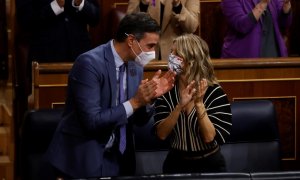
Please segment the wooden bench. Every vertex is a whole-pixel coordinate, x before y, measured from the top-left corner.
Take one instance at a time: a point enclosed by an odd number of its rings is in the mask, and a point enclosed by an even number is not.
[[[65,100],[66,94],[67,82],[68,74],[73,64],[74,63],[44,63],[32,62],[32,93],[28,99],[29,106],[31,109],[50,108],[55,108],[63,106]]]
[[[30,109],[51,108],[59,108],[63,106],[65,102],[68,78],[68,75],[73,64],[74,63],[44,63],[32,62],[32,94],[28,97],[28,102]],[[145,78],[151,78],[155,72],[159,69],[166,71],[167,67],[165,62],[157,61],[154,63],[152,63],[145,68]]]

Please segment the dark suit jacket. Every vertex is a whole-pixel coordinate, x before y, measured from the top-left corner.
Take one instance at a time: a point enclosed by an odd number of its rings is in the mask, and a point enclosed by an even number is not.
[[[83,9],[79,12],[76,8],[72,7],[72,0],[65,0],[64,12],[58,15],[55,15],[50,5],[53,0],[17,0],[17,17],[24,30],[28,31],[30,35],[29,39],[30,43],[29,60],[33,60],[41,62],[47,62],[74,61],[78,55],[92,48],[88,30],[88,25],[92,26],[97,24],[100,16],[97,0],[85,0]]]
[[[152,113],[148,108],[144,107],[140,109],[127,119],[125,109],[122,104],[116,105],[116,91],[117,87],[116,68],[111,48],[109,43],[99,46],[81,55],[75,62],[69,75],[68,94],[65,111],[61,121],[57,129],[52,142],[49,147],[46,157],[50,160],[51,164],[63,172],[77,178],[111,176],[119,175],[118,154],[118,150],[110,149],[106,149],[105,146],[108,141],[110,136],[120,125],[127,124],[127,150],[130,149],[131,158],[134,152],[132,131],[130,132],[134,123],[140,125],[144,124],[149,120]],[[127,81],[128,99],[134,96],[142,79],[144,69],[133,61],[129,61],[127,71]],[[130,158],[132,166],[134,164],[134,159]]]

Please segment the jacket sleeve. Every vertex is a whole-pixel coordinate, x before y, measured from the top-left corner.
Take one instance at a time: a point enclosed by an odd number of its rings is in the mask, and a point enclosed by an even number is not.
[[[204,99],[207,112],[209,118],[216,130],[216,134],[215,138],[218,143],[221,144],[225,143],[230,134],[232,125],[232,119],[231,106],[226,95],[221,86],[215,86],[214,88],[210,87],[209,88],[206,93]]]
[[[248,33],[255,27],[258,22],[257,21],[253,21],[253,18],[251,18],[250,13],[252,13],[252,11],[253,5],[252,7],[249,3],[242,1],[244,0],[239,1],[235,0],[223,0],[221,3],[221,8],[229,26],[234,29],[234,30],[243,34],[247,34]]]
[[[83,16],[85,20],[89,25],[94,26],[99,22],[100,14],[99,6],[97,2],[98,1],[92,0],[85,0],[83,8],[81,12],[80,11],[81,16]]]
[[[113,91],[112,90],[113,88],[109,86],[108,75],[105,68],[109,68],[103,63],[97,63],[96,59],[101,57],[95,57],[98,55],[92,54],[87,54],[87,53],[80,56],[74,64],[69,76],[68,92],[69,100],[71,97],[73,101],[71,102],[76,111],[76,115],[81,125],[86,132],[95,133],[103,131],[111,130],[120,125],[128,123],[125,109],[122,104],[108,106],[110,103]]]
[[[284,0],[279,0],[277,4],[277,10],[279,15],[278,19],[278,23],[281,29],[284,30],[290,27],[292,23],[292,10],[287,14],[286,15],[283,11],[283,4]]]
[[[139,8],[140,0],[129,0],[128,4],[127,13],[128,14],[139,12],[140,12],[140,6]]]

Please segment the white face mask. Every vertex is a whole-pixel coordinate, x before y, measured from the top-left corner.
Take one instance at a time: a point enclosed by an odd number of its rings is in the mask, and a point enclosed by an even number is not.
[[[132,48],[131,46],[131,49],[136,56],[135,61],[135,63],[136,61],[139,65],[144,66],[150,62],[151,60],[155,59],[155,51],[144,52],[141,48],[139,42],[137,42],[139,47],[140,48],[142,52],[141,52],[138,56]]]
[[[174,71],[177,75],[179,74],[183,71],[182,66],[182,60],[177,56],[173,54],[170,54],[168,60],[169,58],[168,66],[170,70]]]

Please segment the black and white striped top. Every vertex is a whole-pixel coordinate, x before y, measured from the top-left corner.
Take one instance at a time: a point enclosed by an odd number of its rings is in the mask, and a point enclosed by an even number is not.
[[[197,115],[195,107],[188,116],[183,112],[181,112],[177,123],[169,137],[170,143],[171,148],[176,150],[190,152],[208,152],[211,150],[215,149],[217,145],[225,143],[226,137],[230,136],[230,131],[232,124],[231,117],[232,117],[230,105],[226,95],[220,85],[216,84],[213,86],[209,86],[205,94],[204,99],[204,104],[207,111],[207,115],[213,124],[216,130],[215,140],[208,144],[203,142],[200,135],[197,120]],[[174,110],[180,99],[178,85],[174,85],[176,86],[170,91],[157,99],[155,103],[155,111],[154,118],[155,122],[154,126],[164,119]]]

